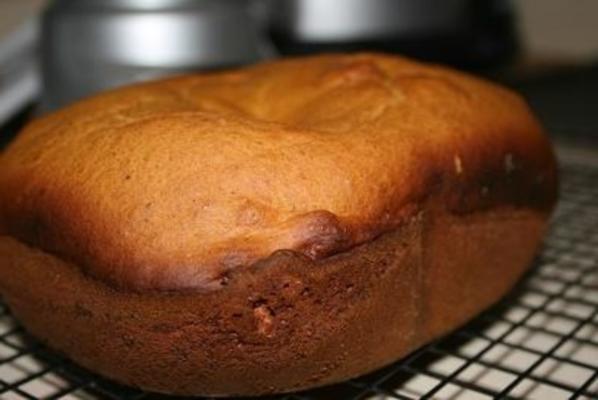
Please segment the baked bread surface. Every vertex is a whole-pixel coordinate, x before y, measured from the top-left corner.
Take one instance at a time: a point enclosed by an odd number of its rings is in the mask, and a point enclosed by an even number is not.
[[[338,382],[386,365],[462,324],[506,294],[530,264],[556,199],[556,165],[550,145],[525,103],[512,91],[451,70],[384,54],[330,55],[277,61],[235,71],[181,77],[118,89],[83,101],[31,123],[0,156],[0,293],[30,333],[89,369],[126,384],[157,392],[186,395],[252,395],[292,391]]]
[[[494,85],[450,70],[389,56],[362,54],[324,56],[273,62],[237,71],[183,77],[129,87],[97,96],[33,122],[8,149],[0,160],[0,200],[2,228],[6,233],[78,264],[89,274],[122,287],[168,289],[216,287],[226,283],[228,270],[253,264],[280,249],[294,250],[315,260],[345,251],[398,227],[430,200],[456,212],[476,211],[500,203],[548,208],[553,190],[553,158],[538,124],[518,95]]]

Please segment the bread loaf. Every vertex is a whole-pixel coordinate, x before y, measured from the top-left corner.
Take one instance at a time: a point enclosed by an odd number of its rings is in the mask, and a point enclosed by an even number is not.
[[[511,91],[463,73],[394,56],[376,54],[328,55],[275,61],[233,71],[192,75],[140,84],[100,94],[30,123],[0,156],[0,292],[18,318],[32,334],[85,367],[120,382],[152,391],[185,395],[252,395],[292,391],[341,381],[382,367],[469,320],[508,291],[530,264],[556,199],[556,166],[550,144],[525,102]]]

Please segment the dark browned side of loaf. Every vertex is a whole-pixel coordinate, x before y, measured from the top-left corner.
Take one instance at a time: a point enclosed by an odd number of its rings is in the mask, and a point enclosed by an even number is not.
[[[291,252],[279,252],[257,265],[233,274],[227,288],[205,293],[142,293],[120,292],[82,274],[76,266],[12,240],[0,241],[0,254],[10,254],[10,266],[0,269],[0,289],[16,315],[31,332],[54,348],[65,352],[82,365],[125,384],[159,392],[195,395],[244,395],[291,391],[341,381],[386,365],[461,324],[494,302],[511,287],[530,262],[537,244],[545,228],[545,218],[533,211],[518,211],[507,208],[457,217],[424,211],[401,228],[348,252],[317,262]]]

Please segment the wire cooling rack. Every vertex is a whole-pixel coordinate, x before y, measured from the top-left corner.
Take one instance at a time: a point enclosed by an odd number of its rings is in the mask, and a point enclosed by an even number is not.
[[[562,399],[598,399],[598,167],[565,162],[562,169],[562,192],[559,206],[543,250],[535,262],[535,267],[507,297],[467,325],[448,336],[421,349],[393,365],[366,376],[327,388],[278,397],[285,400],[356,399],[485,399],[489,398]],[[0,399],[154,399],[160,397],[111,383],[84,370],[46,348],[27,335],[5,306],[0,303]]]

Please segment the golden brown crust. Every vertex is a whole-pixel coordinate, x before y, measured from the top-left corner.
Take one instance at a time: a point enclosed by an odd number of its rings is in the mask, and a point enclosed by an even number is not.
[[[226,284],[228,274],[240,267],[248,268],[279,250],[291,250],[321,261],[397,229],[422,210],[424,204],[460,214],[506,206],[547,212],[554,203],[556,183],[555,165],[549,144],[523,101],[510,91],[460,73],[391,56],[364,54],[321,56],[268,63],[238,71],[184,77],[129,87],[93,97],[32,123],[0,157],[0,232],[56,255],[82,268],[85,272],[121,288],[142,289],[216,288]]]
[[[512,285],[529,264],[546,224],[544,214],[534,211],[502,208],[458,216],[431,208],[419,213],[396,230],[341,254],[316,261],[294,252],[279,252],[251,267],[231,271],[228,284],[220,290],[201,292],[144,292],[118,291],[81,273],[80,268],[51,255],[29,247],[7,236],[0,236],[0,291],[16,315],[33,334],[88,368],[124,383],[159,392],[187,395],[252,395],[289,391],[337,382],[375,369],[391,362],[464,322],[502,296]]]
[[[225,73],[184,77],[126,88],[94,97],[32,123],[0,158],[0,291],[23,324],[38,337],[86,367],[124,383],[159,392],[189,395],[248,395],[290,391],[340,381],[381,367],[461,324],[498,299],[529,265],[556,197],[555,163],[549,144],[524,103],[511,92],[459,73],[387,55],[323,56],[277,62]]]

